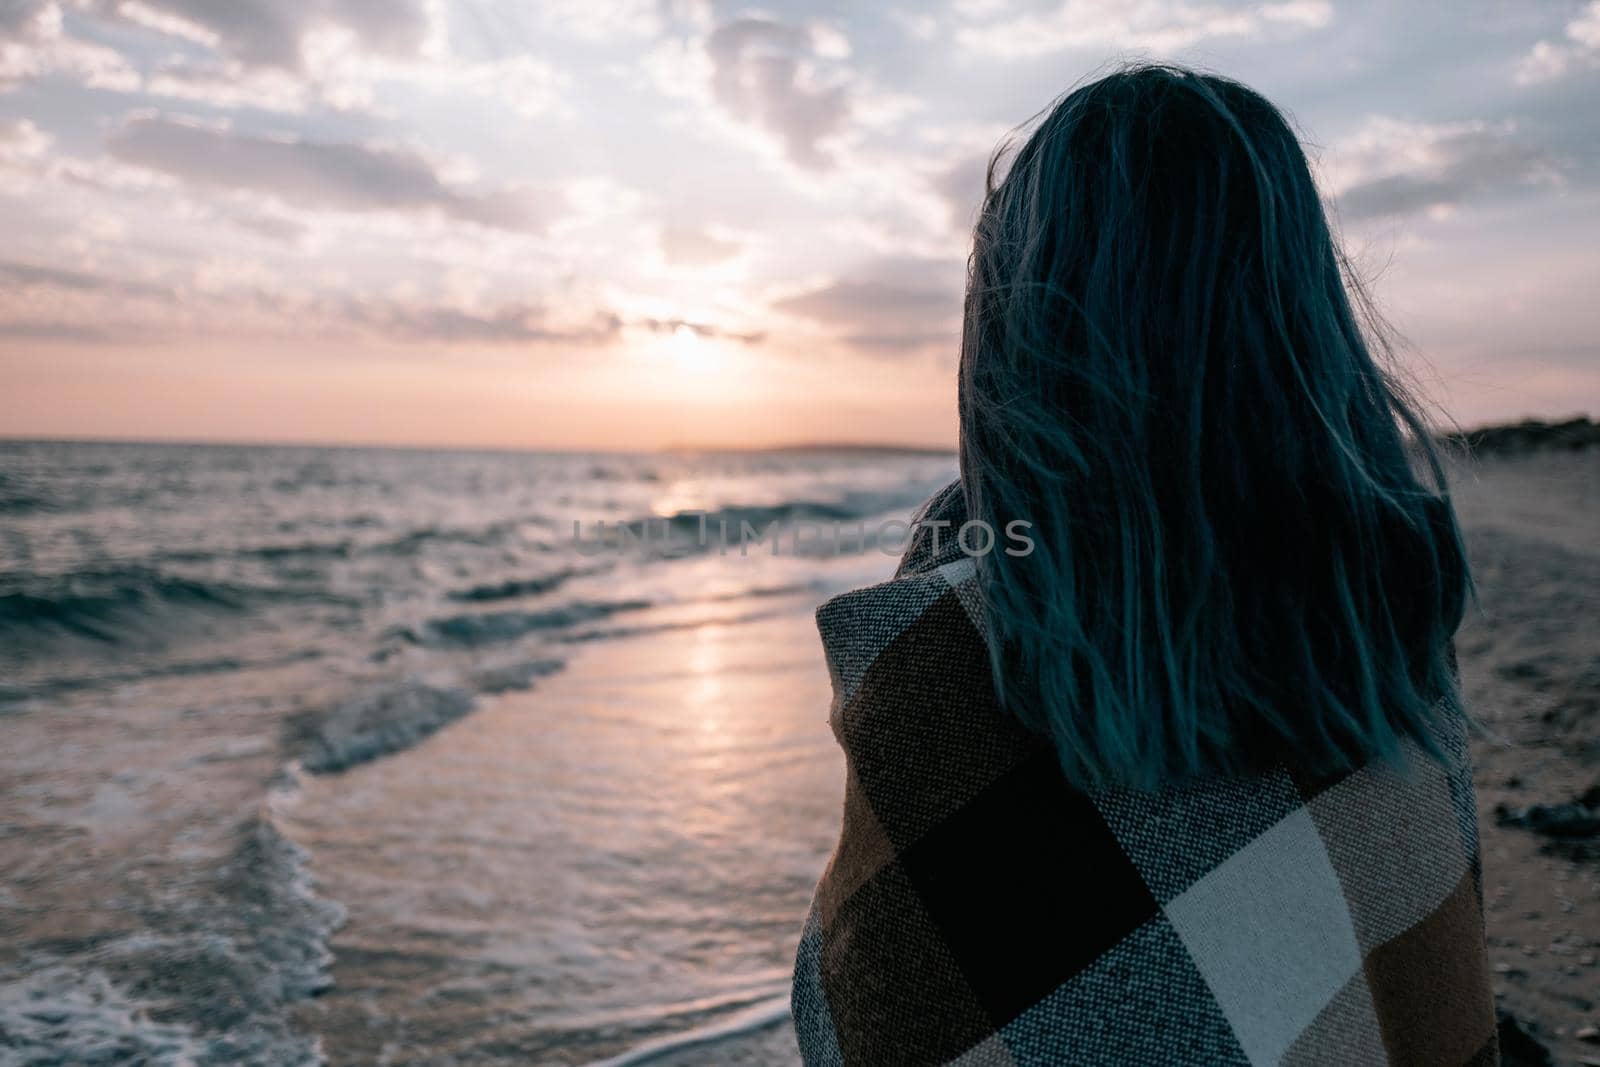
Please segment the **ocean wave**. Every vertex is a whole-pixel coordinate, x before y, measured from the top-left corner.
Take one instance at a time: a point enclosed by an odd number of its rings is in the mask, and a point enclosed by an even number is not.
[[[472,712],[476,697],[466,689],[409,682],[360,695],[322,715],[299,720],[295,725],[304,768],[314,773],[335,773],[414,746],[437,731]]]
[[[6,1062],[36,1067],[72,1067],[87,1063],[137,1063],[160,1067],[187,1067],[200,1061],[204,1044],[190,1026],[156,1021],[150,1017],[151,1004],[131,998],[103,973],[59,963],[30,970],[0,981],[0,1038],[6,1050]]]
[[[347,611],[358,606],[357,600],[319,588],[292,585],[274,586],[183,575],[141,564],[94,565],[60,575],[0,574],[0,663],[9,655],[56,651],[58,642],[90,642],[98,646],[125,646],[146,650],[215,626],[220,620],[241,618],[268,605],[291,603],[329,607]]]
[[[282,655],[253,659],[244,659],[226,656],[206,659],[146,663],[134,669],[92,673],[76,670],[72,673],[43,679],[24,686],[8,686],[0,683],[0,704],[158,679],[215,674],[233,674],[241,671],[282,666],[287,664],[321,658],[323,650],[307,648],[295,650]]]
[[[349,558],[355,550],[355,543],[347,538],[335,541],[307,541],[271,543],[214,549],[180,549],[164,551],[152,557],[159,562],[198,563],[220,560],[259,560],[267,562],[340,559]]]
[[[465,648],[511,641],[535,632],[566,629],[628,611],[640,610],[652,606],[649,600],[634,599],[617,601],[577,601],[540,611],[503,611],[454,615],[428,620],[415,627],[403,627],[391,631],[390,636],[418,645],[436,648]]]
[[[791,1018],[790,995],[785,991],[750,1004],[718,1020],[646,1042],[613,1057],[591,1063],[586,1067],[631,1067],[635,1065],[662,1061],[692,1050],[696,1052],[696,1062],[715,1062],[705,1047],[746,1036],[787,1021]]]
[[[253,935],[249,960],[270,975],[275,993],[286,1001],[302,1000],[323,993],[332,986],[330,936],[347,920],[343,906],[316,893],[310,872],[310,855],[278,830],[273,809],[295,791],[291,769],[271,789],[260,813],[245,825],[243,837],[223,873],[222,885],[232,908],[250,913],[247,924]]]
[[[0,471],[0,514],[18,518],[30,515],[62,510],[62,502],[58,495],[42,484],[28,482]]]
[[[823,587],[818,582],[799,582],[773,585],[758,585],[703,598],[712,602],[719,602],[782,596],[817,591]]]
[[[886,516],[909,517],[909,511],[943,483],[908,482],[888,489],[850,491],[833,498],[796,499],[768,504],[733,504],[705,511],[681,510],[668,515],[644,516],[620,523],[583,523],[571,534],[574,549],[591,556],[607,550],[630,549],[672,558],[715,550],[722,544],[738,547],[744,528],[752,529],[751,546],[776,523],[787,553],[791,553],[797,526],[808,522],[822,527],[822,531],[808,531],[807,540],[821,539],[827,544],[827,532],[835,523],[841,527],[839,542],[854,551],[864,551],[877,543],[871,528],[864,529],[860,539],[852,539],[854,524]],[[617,527],[625,527],[635,540],[629,541]]]
[[[449,592],[448,597],[453,600],[471,602],[485,602],[539,595],[551,592],[575,578],[602,573],[606,568],[592,567],[588,568],[568,568],[530,577],[507,579],[499,582],[481,584]]]
[[[28,579],[0,593],[0,640],[23,638],[31,634],[64,634],[106,643],[117,643],[147,632],[143,625],[156,616],[183,613],[225,614],[245,611],[254,598],[270,595],[269,591],[230,583],[198,580],[143,567],[80,570],[66,575]]]
[[[726,616],[701,617],[634,625],[581,629],[555,635],[553,640],[566,644],[583,644],[597,641],[622,639],[710,626],[735,626],[780,617],[784,612],[780,609],[748,611]]]
[[[661,475],[653,469],[614,465],[593,464],[586,471],[586,480],[597,482],[640,482],[653,483],[661,481]]]
[[[375,544],[363,546],[362,552],[382,555],[413,556],[431,544],[462,544],[477,547],[492,547],[502,544],[524,525],[548,525],[548,520],[540,516],[531,515],[510,519],[505,519],[476,527],[449,527],[427,526],[411,530],[399,536]]]
[[[265,813],[244,823],[240,843],[220,873],[221,897],[173,917],[159,927],[100,942],[79,955],[22,959],[0,981],[0,1060],[37,1067],[71,1067],[92,1063],[135,1063],[163,1067],[276,1067],[322,1063],[316,1038],[299,1031],[290,1020],[294,1005],[331,985],[328,939],[344,918],[344,909],[312,892],[304,851],[282,836]]]
[[[555,659],[540,659],[513,664],[483,668],[474,672],[471,677],[473,685],[479,692],[492,695],[511,691],[531,689],[535,681],[559,670],[565,665],[564,661]]]
[[[840,522],[866,518],[897,507],[905,493],[857,493],[834,499],[793,500],[769,505],[731,505],[706,512],[680,511],[666,518],[674,529],[698,534],[703,514],[708,536],[712,535],[725,520],[730,536],[736,536],[743,522],[760,531],[774,522],[795,522],[799,521]],[[926,494],[907,496],[905,502],[914,503]]]

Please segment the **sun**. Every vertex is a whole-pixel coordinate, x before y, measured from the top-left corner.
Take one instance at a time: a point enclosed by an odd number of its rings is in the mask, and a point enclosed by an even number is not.
[[[681,370],[695,372],[709,370],[716,360],[710,346],[695,328],[687,324],[679,323],[665,341],[666,353]]]
[[[733,401],[748,388],[747,362],[735,359],[728,343],[711,328],[697,325],[695,320],[675,315],[664,325],[657,325],[626,350],[633,356],[628,365],[628,392],[638,395],[649,395],[673,406]]]

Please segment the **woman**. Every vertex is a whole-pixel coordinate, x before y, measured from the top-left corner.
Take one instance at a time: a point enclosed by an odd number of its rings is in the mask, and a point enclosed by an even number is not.
[[[1483,933],[1476,819],[1450,645],[1470,587],[1459,534],[1424,422],[1382,362],[1382,340],[1339,256],[1300,145],[1276,108],[1237,82],[1165,66],[1137,66],[1082,87],[1059,102],[989,188],[974,235],[960,371],[961,480],[930,501],[894,580],[828,601],[817,614],[836,689],[831,723],[848,759],[843,833],[817,893],[798,953],[792,1006],[801,1048],[809,1064],[1491,1064],[1498,1060]],[[969,521],[997,530],[1026,521],[1031,553],[1005,541],[951,535]]]

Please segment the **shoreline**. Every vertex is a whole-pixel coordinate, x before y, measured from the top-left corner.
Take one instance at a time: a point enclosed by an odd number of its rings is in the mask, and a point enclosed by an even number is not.
[[[419,1055],[470,1057],[488,1046],[515,1047],[523,1060],[583,1067],[597,1063],[691,1064],[714,1043],[719,1064],[799,1064],[792,1031],[786,1027],[788,972],[811,890],[832,849],[843,766],[827,724],[828,682],[805,593],[760,620],[653,629],[575,648],[564,669],[529,690],[496,695],[419,746],[328,776],[309,776],[285,820],[285,835],[308,851],[316,891],[346,907],[350,920],[331,938],[333,986],[295,1013],[300,1026],[320,1039],[330,1063],[368,1062],[413,1046]],[[383,813],[386,844],[377,857],[366,828]],[[475,813],[466,823],[440,815],[455,809]]]

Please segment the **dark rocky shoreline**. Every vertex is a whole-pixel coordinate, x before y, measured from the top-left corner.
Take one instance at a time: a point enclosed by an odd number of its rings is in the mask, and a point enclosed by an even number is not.
[[[1585,416],[1581,416],[1557,422],[1529,419],[1514,423],[1498,424],[1442,435],[1440,441],[1449,447],[1466,451],[1476,456],[1497,455],[1519,455],[1544,451],[1579,451],[1600,446],[1600,424]]]

